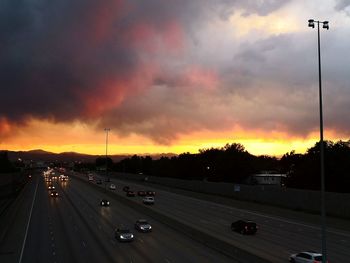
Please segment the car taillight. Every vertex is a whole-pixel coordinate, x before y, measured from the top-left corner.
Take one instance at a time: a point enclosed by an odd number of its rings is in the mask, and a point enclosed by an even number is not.
[[[246,231],[248,228],[246,225],[245,227]]]

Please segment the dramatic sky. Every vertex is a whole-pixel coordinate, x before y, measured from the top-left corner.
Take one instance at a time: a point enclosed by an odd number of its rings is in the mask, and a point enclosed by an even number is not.
[[[68,151],[103,154],[105,150],[105,127],[109,127],[109,153],[128,153],[197,152],[200,148],[217,147],[234,142],[242,143],[252,154],[280,155],[293,150],[303,152],[317,141],[319,134],[317,44],[317,30],[308,27],[307,19],[330,20],[330,30],[321,29],[321,37],[325,138],[333,140],[348,139],[350,134],[350,0],[171,0],[0,0],[0,149],[18,150],[41,149],[57,152]]]

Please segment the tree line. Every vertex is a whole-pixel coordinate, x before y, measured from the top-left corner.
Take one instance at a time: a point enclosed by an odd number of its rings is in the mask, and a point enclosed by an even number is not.
[[[250,176],[263,171],[272,171],[279,173],[286,174],[285,187],[320,190],[320,143],[317,143],[303,154],[298,154],[293,151],[285,154],[280,158],[273,157],[265,155],[259,156],[252,155],[246,150],[242,144],[236,143],[231,144],[227,144],[223,147],[215,148],[201,149],[197,154],[187,153],[183,153],[177,156],[171,157],[163,157],[154,160],[149,156],[132,156],[115,163],[108,157],[108,169],[113,171],[165,177],[169,177],[192,180],[202,180],[218,182],[247,183]],[[340,141],[336,142],[328,141],[324,141],[325,159],[326,190],[334,192],[349,192],[350,182],[350,141]],[[103,156],[96,160],[96,165],[106,166],[106,160]]]
[[[285,154],[280,158],[273,157],[265,155],[257,156],[251,154],[246,150],[242,144],[237,143],[227,144],[223,147],[203,149],[199,150],[199,153],[194,154],[186,152],[177,156],[169,157],[162,157],[159,159],[153,159],[149,156],[142,156],[134,155],[117,162],[113,162],[111,158],[99,157],[94,164],[90,163],[82,163],[76,165],[76,169],[87,169],[91,170],[96,169],[101,171],[107,169],[111,171],[149,175],[163,177],[169,177],[192,180],[202,180],[216,182],[248,183],[251,175],[265,171],[272,171],[277,173],[286,174],[284,186],[293,188],[320,190],[320,143],[318,142],[303,154],[299,154],[292,151]],[[348,141],[324,141],[325,159],[325,168],[326,190],[334,192],[350,192],[350,140]]]

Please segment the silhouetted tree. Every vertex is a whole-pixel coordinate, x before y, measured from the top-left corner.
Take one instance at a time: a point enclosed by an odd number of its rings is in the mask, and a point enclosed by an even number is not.
[[[16,170],[12,163],[9,160],[7,151],[3,151],[1,152],[0,153],[0,173],[5,173],[14,172]]]

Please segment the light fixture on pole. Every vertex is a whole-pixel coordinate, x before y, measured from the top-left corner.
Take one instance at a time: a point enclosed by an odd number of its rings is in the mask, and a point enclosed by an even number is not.
[[[322,247],[322,263],[326,263],[327,261],[326,235],[326,218],[325,197],[325,183],[324,160],[324,153],[323,130],[323,119],[322,96],[322,88],[321,69],[321,65],[320,42],[320,24],[322,24],[324,29],[329,30],[329,21],[317,21],[309,18],[308,23],[308,27],[314,28],[317,23],[318,41],[318,58],[319,80],[319,101],[320,123],[320,155],[321,177],[321,225]]]
[[[108,178],[108,161],[107,157],[108,143],[108,134],[110,130],[110,128],[105,128],[104,130],[106,133],[106,150],[105,157],[106,161],[105,174],[105,192],[106,190],[106,186]]]

